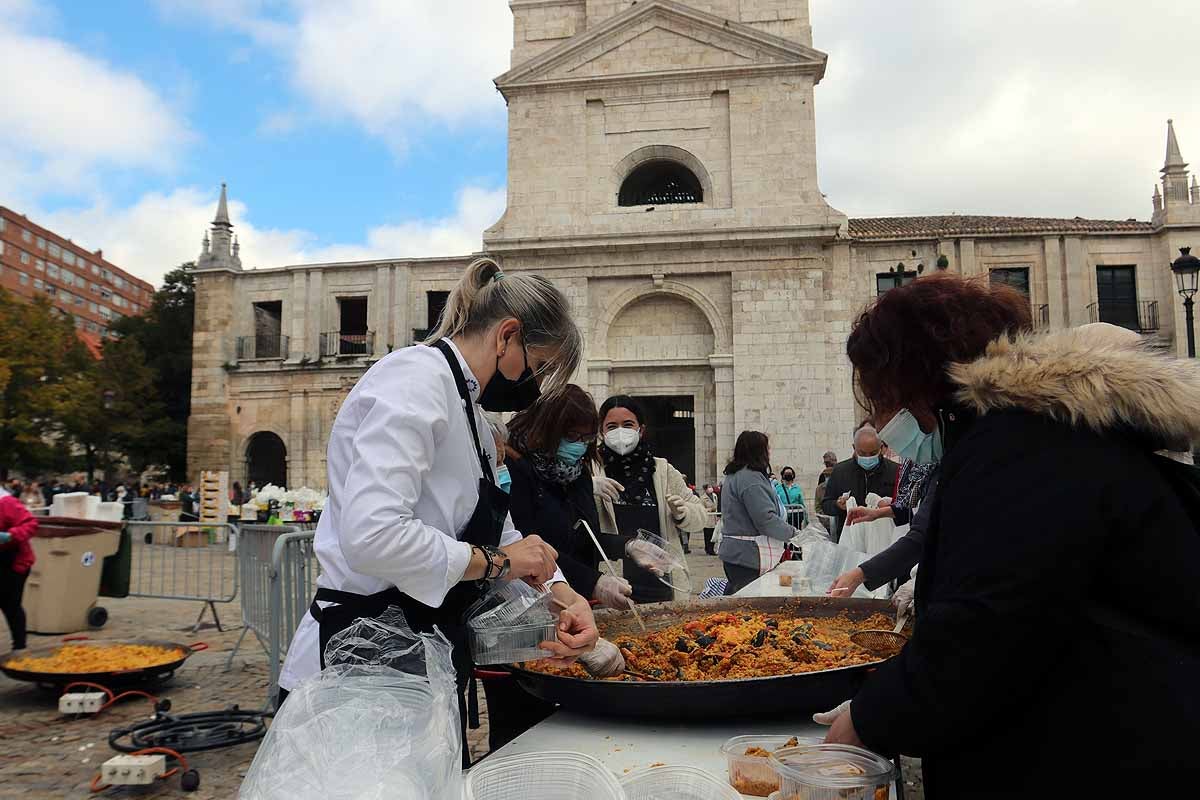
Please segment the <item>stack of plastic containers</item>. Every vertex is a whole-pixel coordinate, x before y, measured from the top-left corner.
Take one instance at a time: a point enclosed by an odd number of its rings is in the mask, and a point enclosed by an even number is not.
[[[822,739],[793,737],[777,735],[742,735],[731,738],[722,746],[721,751],[727,760],[729,784],[743,794],[750,796],[766,797],[780,788],[780,778],[767,755],[783,748],[794,739],[797,745],[812,746],[821,744]],[[747,750],[755,754],[747,756]]]
[[[620,782],[627,800],[741,800],[741,795],[729,786],[703,770],[686,766],[660,766],[641,770],[624,777]]]
[[[501,584],[474,605],[468,612],[469,645],[476,665],[506,664],[545,658],[551,654],[539,647],[540,642],[555,641],[557,616],[551,608],[553,597],[548,591],[535,589],[519,579]]]
[[[891,783],[896,779],[897,771],[892,762],[868,750],[848,745],[825,744],[820,746],[788,748],[774,752],[770,758],[771,764],[779,774],[781,784],[779,795],[784,800],[888,800]]]
[[[536,754],[489,758],[474,767],[467,775],[466,788],[466,800],[613,800],[626,800],[626,795],[612,773],[596,759],[579,753],[550,751]]]

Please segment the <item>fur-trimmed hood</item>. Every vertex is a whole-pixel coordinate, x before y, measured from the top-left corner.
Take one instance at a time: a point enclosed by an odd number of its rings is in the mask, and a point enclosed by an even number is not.
[[[1043,335],[1024,335],[1013,341],[1002,338],[990,344],[984,354],[972,362],[952,365],[948,375],[959,387],[956,400],[980,415],[996,410],[1020,408],[1093,430],[1132,432],[1162,448],[1190,449],[1188,443],[1200,441],[1200,367],[1194,359],[1183,359],[1158,351],[1145,339],[1109,325],[1091,325]]]

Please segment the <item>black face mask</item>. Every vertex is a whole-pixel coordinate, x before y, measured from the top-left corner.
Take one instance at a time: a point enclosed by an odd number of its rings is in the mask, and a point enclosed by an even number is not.
[[[525,369],[515,381],[507,378],[500,370],[498,357],[496,372],[480,394],[479,403],[484,410],[495,412],[513,412],[525,410],[540,397],[540,389],[528,364],[527,352],[523,349],[525,360]]]
[[[793,474],[784,474],[782,477],[784,482],[789,482],[794,481],[795,477]]]

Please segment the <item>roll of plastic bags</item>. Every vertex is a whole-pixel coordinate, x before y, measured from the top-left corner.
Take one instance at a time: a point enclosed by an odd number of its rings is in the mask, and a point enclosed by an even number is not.
[[[327,668],[296,687],[278,712],[242,784],[239,795],[244,800],[294,800],[311,797],[326,800],[380,800],[402,797],[417,800],[461,800],[462,790],[459,710],[450,645],[440,633],[418,634],[412,631],[399,608],[391,607],[378,619],[360,619],[330,640],[325,653]]]

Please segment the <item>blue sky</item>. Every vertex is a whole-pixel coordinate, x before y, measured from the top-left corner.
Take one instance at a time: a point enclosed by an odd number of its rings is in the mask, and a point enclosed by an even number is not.
[[[150,281],[196,254],[222,179],[229,182],[232,213],[247,266],[376,257],[462,254],[479,248],[480,234],[505,208],[505,108],[490,80],[507,69],[512,32],[506,0],[0,0],[0,74],[22,76],[22,81],[0,81],[0,201],[108,256]],[[817,90],[818,155],[822,188],[833,205],[854,216],[948,212],[1145,218],[1163,152],[1166,117],[1174,117],[1184,154],[1200,161],[1200,106],[1195,86],[1194,32],[1200,28],[1200,5],[1190,0],[1058,0],[927,0],[913,5],[871,0],[811,0],[815,46],[831,55],[826,77]]]

